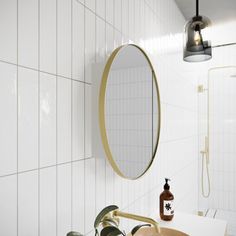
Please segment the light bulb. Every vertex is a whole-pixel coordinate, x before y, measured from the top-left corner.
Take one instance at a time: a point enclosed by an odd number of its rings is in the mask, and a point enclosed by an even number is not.
[[[201,44],[201,36],[199,31],[195,31],[194,36],[194,40],[197,46],[200,44]]]

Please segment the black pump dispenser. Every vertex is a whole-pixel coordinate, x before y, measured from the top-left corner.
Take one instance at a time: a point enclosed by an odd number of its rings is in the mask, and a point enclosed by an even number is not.
[[[165,190],[169,190],[170,188],[169,183],[168,185],[168,181],[170,181],[170,179],[166,178],[165,177],[166,184],[165,182],[164,189]]]

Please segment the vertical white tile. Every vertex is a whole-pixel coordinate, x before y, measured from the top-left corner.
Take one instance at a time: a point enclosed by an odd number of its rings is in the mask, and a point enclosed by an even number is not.
[[[98,17],[96,17],[96,63],[104,62],[105,58],[106,48],[105,42],[104,44],[106,38],[105,37],[106,32],[105,31],[105,21],[102,20]]]
[[[52,165],[56,164],[56,76],[51,75],[43,73],[40,73],[40,167]]]
[[[92,132],[91,134],[92,130],[92,125],[91,121],[92,122],[91,118],[92,114],[91,95],[91,85],[87,85],[86,83],[85,88],[85,158],[88,158],[92,156]]]
[[[122,207],[122,182],[120,176],[119,176],[115,174],[114,175],[114,199],[113,204],[118,205],[116,206]]]
[[[55,166],[53,167],[42,169],[40,171],[40,222],[40,235],[45,235],[56,236],[56,168]]]
[[[57,79],[57,138],[58,142],[57,146],[58,150],[57,149],[58,157],[58,163],[61,163],[71,161],[71,84],[71,80],[66,79],[59,77]]]
[[[0,30],[1,34],[0,41],[0,59],[6,61],[14,63],[16,63],[17,59],[17,0],[9,0],[7,1],[1,1],[0,4],[0,13],[1,17],[0,24]]]
[[[96,216],[106,205],[106,181],[105,162],[105,158],[101,156],[96,156],[96,161],[95,159],[96,165]]]
[[[0,216],[0,220],[1,222],[0,227],[0,231],[2,235],[7,235],[16,236],[17,234],[17,177],[18,176],[14,175],[13,176],[3,177],[5,178],[0,178],[0,210],[1,208]]]
[[[19,175],[18,178],[18,212],[18,235],[20,236],[31,235],[38,235],[38,171],[33,171],[25,173]]]
[[[113,25],[113,21],[114,5],[114,0],[106,0],[106,21]]]
[[[84,157],[84,137],[85,139],[84,132],[84,83],[73,81],[72,100],[72,159],[74,160],[83,159]]]
[[[129,8],[128,6],[129,11],[128,14],[129,18],[128,16],[129,30],[129,36],[132,40],[134,37],[134,30],[135,26],[134,15],[134,6],[135,2],[134,0],[130,0],[129,3]]]
[[[23,171],[36,168],[38,167],[38,72],[31,70],[23,68],[19,68],[18,75],[18,170]]]
[[[95,44],[95,15],[89,11],[90,10],[85,9],[85,81],[89,83],[91,83],[92,79],[92,71],[93,65],[95,62],[95,55],[96,51]]]
[[[114,48],[114,29],[108,24],[106,24],[106,55],[108,58],[111,54]]]
[[[57,196],[58,200],[57,211],[57,228],[58,236],[64,236],[69,232],[71,231],[71,164],[67,164],[63,165],[60,165],[56,168],[58,168],[58,185]]]
[[[40,0],[40,70],[56,74],[56,0]]]
[[[0,73],[1,77],[0,84],[0,110],[2,111],[2,115],[0,117],[0,140],[1,144],[0,149],[0,157],[1,155],[0,164],[0,175],[6,175],[12,173],[16,173],[17,167],[17,103],[16,80],[16,66],[11,65],[3,63],[0,63]]]
[[[135,33],[135,43],[137,43],[138,44],[142,36],[140,29],[140,24],[138,24],[139,22],[140,16],[141,18],[140,13],[140,1],[135,1],[135,6],[134,4],[135,10],[134,8],[135,14],[135,27],[134,25],[135,29],[134,31]],[[152,27],[153,31],[155,31],[155,27],[156,27],[155,21],[154,20]]]
[[[121,19],[122,19],[121,16],[122,12],[121,14],[122,6],[122,0],[115,0],[114,3],[114,25],[117,30],[121,31],[122,26]]]
[[[58,8],[57,16],[58,14],[57,21],[57,63],[58,75],[64,76],[70,78],[71,76],[71,1],[65,0],[58,0],[57,3],[57,10]]]
[[[73,21],[72,19],[73,27],[73,32],[72,37],[73,35],[72,48],[72,78],[76,80],[84,81],[84,50],[85,52],[84,45],[84,7],[81,3],[80,5],[76,0],[73,0]]]
[[[85,209],[84,204],[84,177],[84,161],[77,161],[79,162],[74,162],[72,165],[72,230],[75,231],[79,232],[84,235],[84,213]]]
[[[97,0],[96,7],[96,14],[98,15],[104,19],[105,19],[106,10],[105,5],[106,7],[106,0],[99,0],[98,2]]]
[[[85,233],[87,233],[91,231],[93,229],[93,225],[95,217],[95,172],[95,160],[96,159],[93,158],[85,160]]]
[[[84,3],[86,7],[87,7],[94,12],[95,12],[95,4],[96,0],[84,0]],[[99,4],[99,3],[100,2],[96,3]]]
[[[106,182],[105,180],[106,186],[106,205],[110,205],[114,204],[114,171],[111,166],[109,162],[108,161],[107,159],[106,161],[106,165],[105,169],[106,175]]]
[[[129,32],[128,16],[129,10],[129,1],[123,0],[122,1],[122,17],[121,15],[122,19],[122,32],[123,36],[128,36]]]
[[[38,22],[38,0],[19,0],[18,5],[18,60],[19,58],[18,63],[21,65],[33,68],[38,68]]]
[[[114,41],[114,48],[116,48],[122,45],[122,34],[120,32],[115,30]]]

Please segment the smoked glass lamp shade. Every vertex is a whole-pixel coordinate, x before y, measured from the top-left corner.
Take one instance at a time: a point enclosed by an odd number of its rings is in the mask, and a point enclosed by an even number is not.
[[[184,36],[184,48],[183,57],[184,61],[191,62],[199,62],[208,60],[212,58],[212,53],[211,42],[209,41],[204,40],[204,30],[210,25],[210,21],[208,18],[201,16],[195,16],[190,20],[186,23],[185,27]]]

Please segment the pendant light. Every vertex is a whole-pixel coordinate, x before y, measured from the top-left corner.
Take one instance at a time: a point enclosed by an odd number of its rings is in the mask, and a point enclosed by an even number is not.
[[[212,53],[211,42],[209,41],[204,41],[203,36],[203,30],[211,24],[210,20],[206,17],[202,16],[199,15],[199,2],[200,1],[196,0],[196,16],[192,17],[186,24],[185,26],[184,39],[183,60],[187,62],[199,62],[208,60],[212,58]]]

